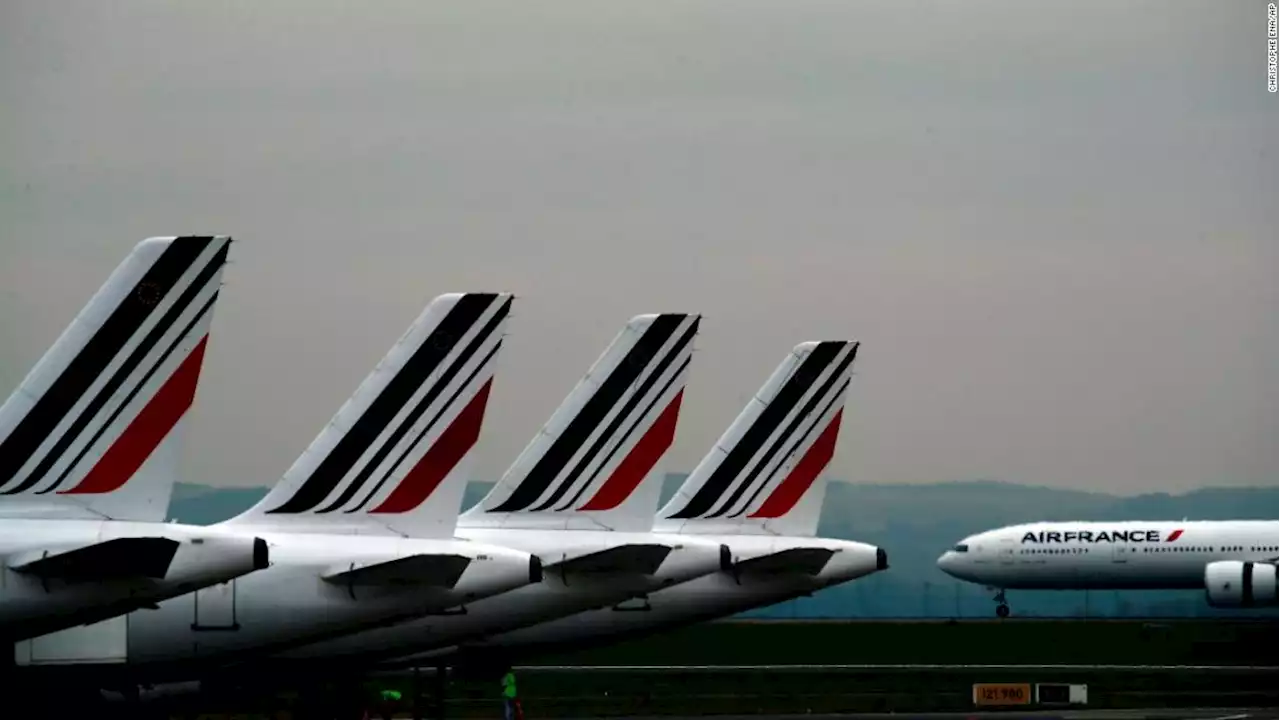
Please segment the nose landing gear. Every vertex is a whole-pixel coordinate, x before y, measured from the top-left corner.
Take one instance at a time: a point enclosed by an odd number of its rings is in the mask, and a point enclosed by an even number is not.
[[[1007,603],[1004,589],[1000,589],[994,597],[994,601],[998,603],[996,610],[997,617],[1004,619],[1010,616],[1010,609]]]

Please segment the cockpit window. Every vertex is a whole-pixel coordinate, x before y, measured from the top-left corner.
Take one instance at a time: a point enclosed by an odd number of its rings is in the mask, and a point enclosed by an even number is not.
[[[968,544],[958,544],[952,549],[958,553],[963,553],[968,552],[969,548]]]

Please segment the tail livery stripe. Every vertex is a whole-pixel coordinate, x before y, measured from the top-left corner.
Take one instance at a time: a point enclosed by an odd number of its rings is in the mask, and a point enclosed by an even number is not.
[[[600,434],[549,498],[530,510],[534,512],[543,511],[556,504],[573,486],[584,470],[595,458],[607,443],[613,440],[617,443],[568,503],[556,510],[563,510],[575,503],[627,437],[618,438],[618,432],[623,423],[632,416],[637,407],[647,396],[654,385],[676,358],[680,356],[692,341],[696,334],[700,319],[696,317],[689,327],[630,397],[606,428]],[[643,413],[635,418],[632,428],[644,417]],[[651,400],[649,408],[659,399],[660,395]],[[677,376],[671,375],[672,380]]]
[[[490,511],[497,513],[515,512],[526,509],[541,497],[572,457],[653,359],[688,315],[682,314],[663,314],[654,319],[634,346],[600,385],[592,396],[506,500]]]
[[[132,477],[178,422],[193,402],[207,339],[203,338],[117,440],[79,484],[59,494],[99,494],[115,491]]]
[[[784,468],[788,459],[795,457],[800,448],[805,445],[845,392],[850,384],[850,380],[846,378],[837,391],[831,394],[830,398],[820,411],[812,415],[813,419],[802,435],[779,459],[778,463],[758,486],[746,503],[729,517],[739,517],[752,507],[760,493],[770,486],[773,480]],[[842,405],[838,412],[844,411]]]
[[[592,486],[596,477],[609,463],[652,410],[659,400],[666,396],[667,392],[678,379],[683,377],[692,359],[687,356],[684,361],[668,379],[659,392],[655,394],[641,413],[637,415],[622,437],[614,444],[610,451],[597,467],[590,478],[578,490],[570,500],[556,510],[564,511],[576,504],[583,493]],[[635,447],[596,494],[600,495],[617,477],[622,466],[627,464],[636,451]],[[635,488],[632,484],[630,489],[618,499],[618,504],[626,499]],[[652,425],[648,431],[639,442],[643,443],[654,430]],[[648,471],[636,477],[635,484],[639,483]],[[665,420],[664,416],[655,421],[655,425]],[[678,417],[679,402],[675,402],[676,412]],[[654,457],[654,463],[661,457],[660,453]],[[662,449],[663,453],[669,446],[669,442]],[[683,382],[679,394],[683,394]],[[613,509],[609,507],[596,509]]]
[[[94,447],[109,428],[113,426],[121,413],[131,404],[138,394],[150,381],[155,374],[168,360],[171,355],[188,335],[193,327],[211,310],[218,297],[219,293],[215,291],[197,313],[174,339],[157,361],[109,416],[99,429],[81,449],[72,462],[68,464],[55,482],[49,487],[41,490],[36,494],[44,494],[56,489],[79,464],[85,455]]]
[[[462,368],[505,320],[513,303],[510,296],[503,305],[433,384],[415,406],[388,436],[379,448],[344,489],[337,499],[316,511],[322,514],[332,512],[349,502],[365,484],[374,471],[386,458],[417,421],[435,401]],[[383,485],[381,480],[375,488],[374,493]],[[441,410],[447,409],[447,404]]]
[[[756,510],[747,517],[769,519],[781,517],[791,510],[830,462],[834,455],[843,413],[843,407],[834,416],[818,438],[792,470]]]
[[[437,411],[430,421],[405,448],[362,501],[344,512],[352,513],[361,511],[377,494],[406,458],[439,421],[446,411],[453,406],[464,390],[470,386],[475,377],[488,367],[502,346],[501,338],[447,400]],[[492,380],[492,374],[480,391],[487,394]],[[478,423],[482,420],[487,401],[487,399],[478,406],[481,413]],[[477,403],[474,398],[463,412],[470,410]],[[436,444],[444,442],[445,438],[443,434],[436,440]],[[402,485],[410,481],[407,476],[401,483]],[[434,444],[432,449],[427,452],[428,456],[434,449]]]
[[[23,485],[30,487],[46,474],[114,395],[153,349],[206,288],[219,269],[225,264],[230,244],[226,243],[205,266],[187,288],[85,408],[36,468],[14,492],[20,492]],[[218,295],[216,290],[207,302],[175,338],[172,343],[95,434],[92,441],[84,446],[78,454],[75,462],[68,465],[54,483],[40,490],[37,494],[45,494],[58,488],[79,461],[150,379],[194,325],[212,306]]]
[[[830,395],[830,401],[827,406],[834,402],[838,394],[831,394],[832,388],[852,362],[856,354],[856,344],[832,371],[822,385],[808,400],[783,431],[777,436],[763,455],[745,478],[736,487],[727,501],[722,504],[720,508],[706,517],[711,518],[724,516],[741,498],[749,488],[756,488],[752,496],[753,501],[762,486],[756,486],[756,481],[762,470],[770,465],[774,458],[795,433],[800,426],[813,412],[821,401]],[[778,460],[779,465],[785,462],[787,455],[782,455]],[[766,478],[772,477],[772,471]],[[796,451],[793,445],[791,452]],[[814,418],[815,424],[819,418]]]
[[[820,342],[809,354],[751,426],[743,435],[685,507],[669,518],[674,519],[688,519],[698,517],[709,511],[715,502],[740,475],[754,454],[773,433],[847,343],[835,341]]]
[[[312,510],[329,495],[440,363],[452,350],[462,336],[475,324],[498,295],[491,293],[471,293],[460,298],[437,327],[328,454],[306,481],[290,499],[266,512],[270,514],[295,514]]]
[[[478,441],[492,383],[492,378],[486,382],[463,410],[389,496],[370,512],[377,514],[405,513],[416,508],[429,497],[436,488],[453,470]]]
[[[605,511],[613,509],[626,500],[648,474],[673,443],[683,394],[683,388],[676,395],[649,430],[632,449],[607,480],[595,494],[580,510],[585,511]]]
[[[214,240],[213,236],[196,238],[182,238],[169,244],[128,295],[114,310],[7,437],[0,441],[0,486],[11,481],[18,472],[142,325],[161,301]],[[20,492],[35,484],[33,480],[12,492]]]

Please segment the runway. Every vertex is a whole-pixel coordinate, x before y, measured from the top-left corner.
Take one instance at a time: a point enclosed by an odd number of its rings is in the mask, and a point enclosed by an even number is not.
[[[1123,664],[771,664],[757,665],[527,665],[514,667],[515,671],[560,672],[706,672],[766,671],[835,671],[938,670],[1055,671],[1184,672],[1229,672],[1276,673],[1280,670],[1279,666],[1227,665],[1145,665]]]
[[[1276,720],[1278,708],[1183,708],[1179,709],[1082,710],[1047,710],[1025,711],[1008,710],[938,713],[880,713],[765,715],[662,716],[650,716],[585,718],[581,720],[759,720],[766,717],[772,720],[1073,720]]]
[[[1185,708],[1179,709],[1085,710],[1046,710],[1024,711],[1009,710],[935,713],[865,713],[829,714],[704,715],[684,716],[668,715],[646,716],[585,716],[574,720],[761,720],[765,718],[772,720],[1274,720],[1279,712],[1277,708]],[[412,718],[411,713],[401,712],[394,715],[397,719]],[[80,720],[96,720],[96,716],[80,716]]]

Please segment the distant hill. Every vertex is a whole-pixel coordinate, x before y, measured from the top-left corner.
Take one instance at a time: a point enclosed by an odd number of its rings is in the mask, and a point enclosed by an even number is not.
[[[966,535],[1004,525],[1035,520],[1277,519],[1277,488],[1212,488],[1179,495],[1153,494],[1128,497],[989,481],[960,481],[925,485],[871,485],[834,482],[829,486],[819,531],[823,536],[869,542],[889,551],[890,571],[749,615],[815,617],[992,616],[991,594],[983,588],[954,580],[936,569],[936,557]],[[1104,615],[1197,616],[1225,614],[1207,607],[1200,592],[1010,592],[1010,602],[1017,616]],[[220,489],[182,483],[176,487],[170,507],[170,518],[192,524],[212,524],[245,510],[265,495],[266,488]],[[472,482],[466,490],[462,507],[470,507],[487,493],[492,484]],[[663,503],[674,493],[686,476],[668,474],[661,497]],[[1261,610],[1259,614],[1275,614],[1275,610]]]
[[[168,519],[188,524],[199,525],[208,525],[230,518],[251,507],[266,494],[268,488],[217,488],[201,485],[178,483],[175,487],[170,502]]]

